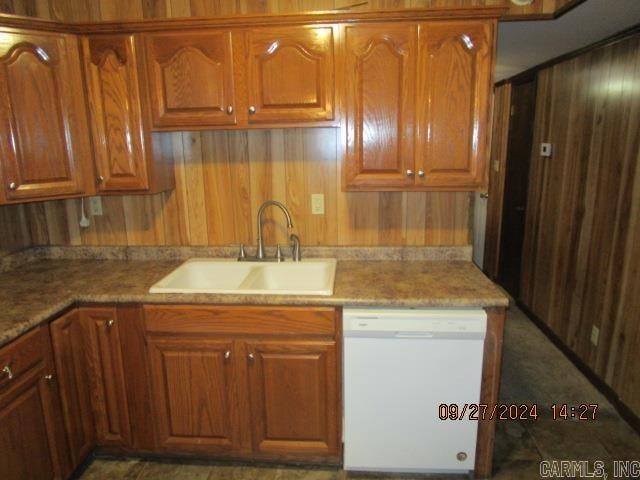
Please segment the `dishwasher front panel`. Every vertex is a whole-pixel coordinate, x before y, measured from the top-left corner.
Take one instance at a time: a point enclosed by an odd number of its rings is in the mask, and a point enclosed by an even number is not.
[[[439,404],[467,404],[478,403],[480,395],[483,349],[483,338],[404,338],[396,336],[381,338],[344,337],[344,466],[346,470],[367,471],[440,472],[466,472],[474,469],[477,431],[477,421],[468,420],[468,413],[464,420],[439,420]]]

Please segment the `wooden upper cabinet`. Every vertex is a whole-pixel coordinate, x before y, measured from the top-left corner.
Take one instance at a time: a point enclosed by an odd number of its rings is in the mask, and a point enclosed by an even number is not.
[[[329,121],[334,119],[334,40],[333,27],[328,26],[320,27],[291,27],[254,29],[246,32],[248,48],[247,80],[249,124],[259,123],[314,122]]]
[[[209,30],[167,33],[149,33],[143,35],[153,126],[159,129],[175,127],[198,127],[235,125],[236,121],[234,102],[233,66],[230,31]]]
[[[77,41],[76,36],[63,34],[0,29],[0,162],[2,185],[0,189],[0,199],[9,202],[77,195],[90,192],[90,144]]]
[[[346,145],[346,162],[343,169],[344,180],[343,186],[355,190],[362,187],[379,189],[404,187],[413,185],[415,105],[417,46],[417,24],[375,24],[377,25],[346,26],[342,78],[345,111]]]
[[[489,97],[491,89],[494,23],[490,21],[442,21],[420,25],[419,82],[417,102],[418,116],[417,169],[424,172],[424,176],[417,177],[416,181],[418,185],[436,189],[477,188],[484,184],[486,173],[486,148],[489,108]]]
[[[99,192],[139,190],[147,190],[149,186],[145,157],[147,148],[151,149],[143,128],[140,96],[138,88],[138,77],[133,36],[129,35],[120,36],[100,36],[83,38],[83,52],[93,136],[96,168],[96,185]]]

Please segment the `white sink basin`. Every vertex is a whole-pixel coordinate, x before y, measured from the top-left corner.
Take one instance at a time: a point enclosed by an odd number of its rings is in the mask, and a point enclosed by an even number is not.
[[[315,295],[333,295],[336,264],[336,259],[305,259],[300,262],[287,261],[282,263],[262,262],[239,262],[234,259],[191,259],[181,265],[150,288],[150,293],[205,293]]]

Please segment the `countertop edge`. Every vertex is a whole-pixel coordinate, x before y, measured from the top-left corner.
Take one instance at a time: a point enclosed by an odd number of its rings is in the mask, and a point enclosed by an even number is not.
[[[245,304],[250,305],[297,305],[342,307],[347,306],[377,306],[419,308],[453,307],[509,308],[509,300],[505,297],[487,298],[480,302],[476,299],[460,297],[450,300],[417,298],[396,300],[348,299],[339,297],[260,295],[215,295],[207,294],[195,299],[192,295],[177,294],[167,299],[168,295],[155,299],[148,294],[142,295],[105,295],[80,295],[61,300],[55,304],[35,314],[29,319],[18,323],[6,333],[0,334],[0,347],[7,345],[26,333],[44,324],[48,323],[76,304],[158,304],[229,305]]]

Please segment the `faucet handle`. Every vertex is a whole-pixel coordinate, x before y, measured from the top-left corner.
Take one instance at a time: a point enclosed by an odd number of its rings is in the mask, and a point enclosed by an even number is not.
[[[281,250],[280,244],[277,244],[276,249],[275,257],[277,262],[281,262],[285,260],[285,258]]]
[[[239,251],[237,259],[238,261],[242,261],[246,259],[246,253],[245,249],[244,244],[241,243],[239,246]]]

